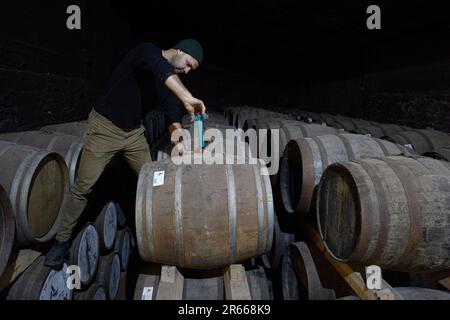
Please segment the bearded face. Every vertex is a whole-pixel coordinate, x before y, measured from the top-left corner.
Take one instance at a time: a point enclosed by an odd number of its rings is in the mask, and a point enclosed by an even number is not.
[[[169,61],[175,69],[177,73],[188,74],[191,70],[195,70],[199,65],[199,64],[196,59],[195,59],[190,55],[178,49],[177,49],[176,53],[175,53],[170,61]]]

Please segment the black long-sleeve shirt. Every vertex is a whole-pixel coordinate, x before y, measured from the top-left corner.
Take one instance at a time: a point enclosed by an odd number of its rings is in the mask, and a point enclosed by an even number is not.
[[[183,114],[181,102],[164,84],[167,78],[176,73],[173,67],[162,55],[162,50],[150,43],[142,43],[131,50],[115,69],[93,108],[99,113],[107,118],[116,125],[124,129],[130,129],[138,126],[152,108],[159,107],[163,108],[168,123],[181,122]]]

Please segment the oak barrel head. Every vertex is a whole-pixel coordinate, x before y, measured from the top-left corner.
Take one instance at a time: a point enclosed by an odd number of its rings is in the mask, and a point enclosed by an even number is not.
[[[10,257],[14,242],[15,238],[15,223],[14,216],[10,202],[9,198],[4,188],[0,184],[0,279],[2,275],[6,268]]]
[[[71,265],[80,266],[81,280],[82,285],[87,285],[91,283],[95,277],[99,260],[100,250],[100,239],[97,230],[94,225],[89,223],[83,229],[77,236],[71,245],[70,254],[70,261]]]

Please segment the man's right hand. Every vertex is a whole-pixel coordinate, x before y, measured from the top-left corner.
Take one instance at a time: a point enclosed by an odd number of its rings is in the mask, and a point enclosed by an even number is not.
[[[200,100],[193,97],[189,97],[191,98],[186,98],[183,102],[184,106],[188,113],[190,117],[191,122],[193,122],[195,118],[195,114],[200,114],[203,116],[206,112],[206,108],[203,102],[203,101]]]

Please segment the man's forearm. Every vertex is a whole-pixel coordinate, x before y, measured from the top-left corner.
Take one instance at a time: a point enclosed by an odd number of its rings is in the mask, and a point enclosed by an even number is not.
[[[202,101],[193,97],[192,95],[183,84],[177,75],[173,75],[166,79],[165,84],[175,95],[181,101],[184,106],[190,117],[191,122],[193,122],[196,113],[204,115],[206,111],[206,107]]]
[[[171,75],[173,76],[168,77],[165,83],[165,84],[181,101],[185,102],[188,98],[192,98],[193,96],[192,95],[184,85],[181,81],[177,74]]]

